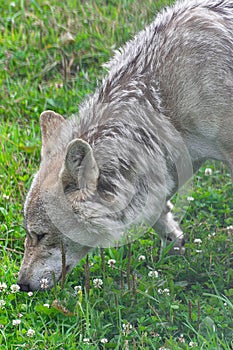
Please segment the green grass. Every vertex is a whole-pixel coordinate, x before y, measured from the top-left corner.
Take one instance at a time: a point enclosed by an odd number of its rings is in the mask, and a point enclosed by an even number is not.
[[[157,10],[172,1],[159,1],[141,0],[81,1],[68,0],[64,1],[7,1],[0,3],[0,136],[1,140],[0,165],[0,255],[0,283],[6,283],[7,288],[0,293],[0,305],[0,349],[68,349],[134,349],[190,349],[229,350],[233,348],[233,231],[226,228],[233,224],[233,191],[228,170],[224,165],[210,162],[202,168],[195,177],[192,189],[184,197],[193,196],[193,201],[185,201],[185,214],[181,223],[187,236],[187,248],[185,256],[171,256],[166,252],[159,254],[159,239],[152,229],[132,244],[115,249],[96,250],[85,259],[68,275],[64,290],[59,286],[51,291],[42,293],[36,292],[31,296],[25,293],[12,293],[10,288],[16,281],[23,253],[23,244],[25,233],[23,226],[23,203],[34,173],[38,167],[40,155],[40,137],[38,121],[39,114],[46,109],[53,109],[67,117],[78,111],[78,104],[84,96],[92,92],[104,72],[101,66],[111,56],[113,51],[153,18]],[[64,44],[62,38],[69,31],[75,40]],[[96,277],[103,280],[102,289],[95,288],[93,281]],[[211,168],[214,173],[210,176],[205,175],[205,167]],[[158,270],[158,277],[149,277],[148,272]],[[113,268],[108,265],[109,259],[117,260]],[[34,329],[35,335],[28,336],[28,329]],[[21,319],[20,325],[13,325],[13,320]],[[201,244],[194,243],[195,238],[201,238]],[[81,290],[75,291],[75,285],[81,285]],[[138,259],[142,254],[146,260]],[[107,343],[100,342],[106,337]]]

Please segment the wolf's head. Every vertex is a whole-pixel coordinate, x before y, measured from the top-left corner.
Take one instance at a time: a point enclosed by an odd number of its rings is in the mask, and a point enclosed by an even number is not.
[[[52,287],[54,278],[57,282],[61,277],[64,270],[69,271],[93,247],[108,247],[124,243],[125,236],[129,234],[135,238],[143,233],[146,226],[152,226],[161,215],[168,191],[168,187],[174,186],[167,172],[167,163],[162,152],[162,147],[156,137],[157,129],[152,133],[141,119],[139,127],[133,118],[136,113],[131,105],[130,111],[125,111],[129,119],[114,118],[102,124],[98,122],[94,127],[82,129],[76,119],[67,121],[61,116],[51,111],[43,112],[40,120],[42,140],[41,164],[38,172],[35,177],[25,203],[25,219],[27,234],[25,242],[25,251],[18,282],[22,290],[39,290],[45,279],[48,288]],[[140,223],[138,233],[133,229]]]
[[[97,188],[98,168],[92,150],[88,143],[75,137],[67,145],[58,145],[66,122],[62,116],[51,111],[42,113],[40,120],[42,139],[41,166],[35,177],[25,203],[25,219],[27,234],[25,242],[25,252],[19,275],[18,283],[23,291],[42,289],[46,282],[46,287],[51,288],[54,280],[58,281],[62,274],[62,247],[65,252],[66,271],[70,270],[91,248],[84,243],[89,242],[91,246],[95,245],[88,236],[90,232],[88,215],[94,215],[84,208],[87,204],[88,198],[93,196]],[[82,215],[87,215],[84,221]],[[63,232],[69,232],[68,236]]]

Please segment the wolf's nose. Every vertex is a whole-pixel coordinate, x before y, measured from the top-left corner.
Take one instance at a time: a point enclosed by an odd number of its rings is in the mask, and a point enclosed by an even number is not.
[[[20,290],[20,291],[29,292],[30,291],[29,284],[20,284],[19,282]]]

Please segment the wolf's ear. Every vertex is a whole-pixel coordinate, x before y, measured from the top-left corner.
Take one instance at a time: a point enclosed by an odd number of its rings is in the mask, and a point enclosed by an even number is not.
[[[70,180],[75,183],[76,190],[78,190],[87,195],[92,193],[96,190],[99,173],[98,167],[95,159],[93,153],[91,146],[86,142],[81,139],[74,139],[69,143],[67,147],[64,165],[62,173],[62,179],[64,188],[70,185]]]
[[[54,133],[57,128],[60,127],[63,122],[65,122],[65,120],[61,115],[49,110],[48,111],[44,111],[40,116],[40,123],[42,139],[42,144],[43,148],[47,146],[46,145],[48,141]]]

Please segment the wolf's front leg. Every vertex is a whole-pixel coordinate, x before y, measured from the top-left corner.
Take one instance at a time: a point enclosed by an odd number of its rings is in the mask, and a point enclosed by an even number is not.
[[[159,219],[153,227],[158,234],[160,235],[161,241],[161,247],[162,249],[169,244],[169,243],[174,242],[173,248],[171,249],[171,253],[176,254],[184,254],[185,250],[184,243],[185,245],[184,235],[177,222],[174,220],[173,215],[171,212],[173,206],[169,200],[166,204],[165,208],[161,215]]]

